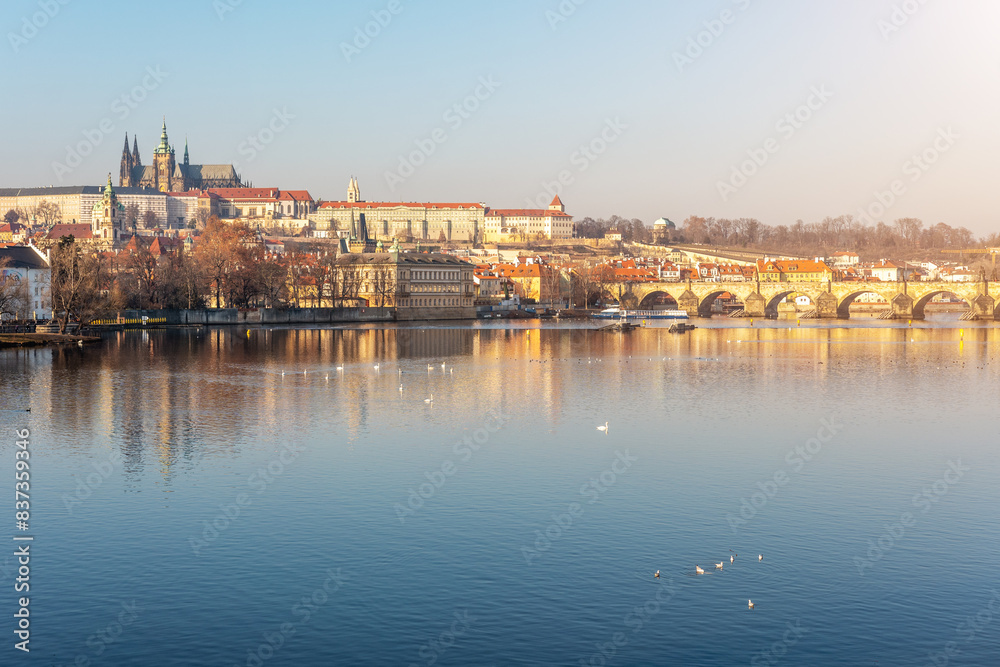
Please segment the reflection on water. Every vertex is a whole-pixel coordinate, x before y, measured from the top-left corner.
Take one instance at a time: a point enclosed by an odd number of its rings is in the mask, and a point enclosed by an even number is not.
[[[204,329],[111,333],[99,347],[1,352],[0,383],[5,409],[31,407],[31,413],[1,412],[4,428],[32,428],[35,530],[38,542],[37,633],[50,633],[38,652],[58,664],[83,658],[108,664],[217,665],[260,664],[600,664],[661,664],[726,665],[748,661],[780,640],[789,622],[808,629],[788,650],[787,664],[919,664],[954,639],[956,624],[988,603],[1000,544],[994,520],[1000,478],[995,443],[998,333],[994,326],[946,320],[915,323],[753,323],[719,319],[681,336],[655,326],[628,334],[596,333],[590,323],[498,323],[351,329]],[[907,510],[917,515],[916,523],[861,575],[855,561]],[[970,470],[924,513],[912,500],[958,459]],[[133,599],[141,608],[136,621],[98,655],[91,637]],[[988,664],[999,640],[986,634],[962,647],[966,664]],[[816,435],[824,418],[844,428],[806,460],[792,454]],[[446,640],[457,615],[466,621],[454,642]],[[768,558],[727,560],[731,550]],[[609,473],[616,460],[631,462],[627,472]],[[692,577],[695,563],[711,569],[705,577]],[[742,508],[760,490],[753,510]]]

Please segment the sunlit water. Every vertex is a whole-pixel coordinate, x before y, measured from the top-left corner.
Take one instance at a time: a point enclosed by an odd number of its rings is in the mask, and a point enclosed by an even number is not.
[[[683,336],[656,327],[627,334],[600,333],[579,322],[538,329],[538,322],[355,330],[215,329],[113,333],[98,347],[0,352],[3,439],[0,492],[13,537],[14,428],[31,430],[31,665],[736,665],[925,665],[945,658],[953,665],[1000,665],[1000,458],[997,451],[999,329],[992,325],[860,322],[829,325],[719,320]],[[28,657],[13,648],[14,560],[11,547],[0,556],[5,624],[2,665]]]

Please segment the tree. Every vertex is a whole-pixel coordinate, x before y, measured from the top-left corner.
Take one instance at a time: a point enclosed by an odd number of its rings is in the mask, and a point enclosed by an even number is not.
[[[110,263],[100,255],[81,251],[72,236],[62,237],[52,250],[51,257],[52,283],[51,287],[54,316],[59,325],[59,333],[65,333],[69,320],[76,319],[82,328],[99,317],[113,311],[116,305],[112,298]]]
[[[56,204],[43,199],[39,203],[34,210],[35,216],[40,219],[46,225],[51,225],[61,219],[61,208]]]
[[[142,221],[144,229],[153,229],[158,227],[158,220],[156,214],[151,209],[147,209],[142,215]]]
[[[27,311],[30,304],[30,296],[28,292],[27,281],[22,280],[19,273],[7,268],[10,264],[10,258],[0,258],[0,318],[5,314],[18,318]]]
[[[195,251],[195,259],[201,265],[215,293],[215,308],[221,308],[223,287],[227,274],[234,265],[238,250],[239,240],[235,230],[235,226],[222,222],[215,216],[210,216],[200,242]]]
[[[13,209],[9,209],[3,217],[3,221],[8,224],[12,224],[18,221],[20,215]]]
[[[140,216],[140,210],[138,204],[132,203],[125,207],[125,218],[127,226],[134,233],[137,227]]]
[[[371,264],[369,273],[371,285],[371,293],[374,295],[375,307],[384,307],[393,305],[395,290],[395,282],[393,269],[385,263]]]

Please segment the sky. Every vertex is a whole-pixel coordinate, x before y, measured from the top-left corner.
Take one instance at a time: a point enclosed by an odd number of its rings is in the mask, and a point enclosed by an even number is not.
[[[116,184],[124,134],[137,135],[143,164],[150,164],[164,118],[179,159],[187,138],[192,163],[231,164],[256,187],[308,190],[316,199],[343,200],[351,176],[357,176],[363,198],[373,201],[482,202],[497,208],[545,207],[557,192],[574,218],[620,215],[628,218],[753,217],[772,226],[850,214],[871,222],[909,217],[967,227],[980,236],[1000,230],[997,216],[1000,103],[1000,4],[992,0],[662,0],[352,1],[177,0],[167,3],[71,0],[6,0],[0,7],[0,115],[5,129],[0,152],[0,187],[102,184],[110,171]]]

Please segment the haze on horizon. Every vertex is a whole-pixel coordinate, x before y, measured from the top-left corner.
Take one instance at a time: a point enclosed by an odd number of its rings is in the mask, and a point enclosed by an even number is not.
[[[180,0],[163,6],[112,0],[98,6],[66,0],[11,0],[0,8],[5,130],[0,187],[102,184],[110,171],[116,185],[124,134],[136,135],[144,164],[150,164],[163,117],[179,157],[187,137],[193,163],[233,163],[253,185],[308,190],[316,198],[343,199],[350,176],[357,176],[365,200],[471,201],[508,209],[548,203],[557,182],[568,211],[577,218],[619,215],[651,222],[664,215],[679,223],[689,215],[756,218],[773,226],[868,210],[898,182],[892,203],[875,219],[920,218],[928,225],[944,222],[984,235],[1000,230],[995,218],[1000,58],[994,27],[1000,23],[1000,4],[986,0],[814,0],[714,0],[710,2],[572,0],[420,3],[404,0],[266,3],[258,0]],[[68,151],[84,142],[95,147],[67,172]],[[731,177],[741,164],[750,178]],[[934,164],[913,161],[924,153]]]

